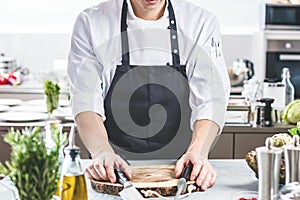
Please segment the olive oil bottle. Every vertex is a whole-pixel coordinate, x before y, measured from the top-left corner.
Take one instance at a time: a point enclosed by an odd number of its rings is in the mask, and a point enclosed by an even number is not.
[[[61,200],[88,200],[86,184],[84,175],[83,170],[81,165],[81,161],[79,153],[80,153],[80,149],[76,146],[74,145],[75,143],[75,139],[74,126],[72,126],[71,131],[69,137],[69,145],[66,147],[65,152],[65,158],[63,163],[61,176],[60,187],[60,192]]]

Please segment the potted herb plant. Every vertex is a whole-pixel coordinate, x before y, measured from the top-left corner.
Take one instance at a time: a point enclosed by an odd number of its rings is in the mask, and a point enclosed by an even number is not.
[[[5,166],[0,163],[0,173],[3,173],[9,176],[12,181],[18,189],[20,198],[22,200],[50,200],[57,189],[57,185],[59,165],[58,159],[60,148],[66,141],[66,135],[61,135],[59,131],[53,131],[53,140],[55,144],[54,148],[50,149],[47,149],[43,137],[43,132],[40,127],[35,127],[31,129],[28,128],[21,131],[12,129],[4,137],[4,141],[11,145],[12,149],[11,156],[11,162],[5,162]]]

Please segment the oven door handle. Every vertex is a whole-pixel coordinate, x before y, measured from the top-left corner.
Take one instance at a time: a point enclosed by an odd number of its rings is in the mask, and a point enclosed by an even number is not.
[[[282,61],[300,61],[300,54],[280,54],[279,56],[279,60]]]

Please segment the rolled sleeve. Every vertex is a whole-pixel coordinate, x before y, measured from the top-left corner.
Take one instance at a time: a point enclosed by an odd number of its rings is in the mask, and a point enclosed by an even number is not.
[[[102,74],[103,68],[96,57],[93,48],[91,40],[90,32],[89,23],[88,17],[82,12],[78,17],[75,23],[72,36],[71,43],[71,48],[69,53],[68,62],[68,75],[70,87],[71,103],[72,110],[74,118],[75,116],[82,112],[89,111],[96,112],[105,119],[104,112],[103,100],[102,83]]]
[[[217,20],[214,18],[206,27],[206,34],[204,45],[199,46],[194,61],[192,69],[189,73],[190,75],[189,83],[190,87],[190,105],[192,110],[190,123],[192,130],[196,121],[206,119],[215,122],[219,127],[219,135],[223,128],[225,120],[225,116],[230,90],[230,84],[226,65],[222,54],[220,34]],[[218,45],[218,50],[212,48],[212,40],[217,41]]]

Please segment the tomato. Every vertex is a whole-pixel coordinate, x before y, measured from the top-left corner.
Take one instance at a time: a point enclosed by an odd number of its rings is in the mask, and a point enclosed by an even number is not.
[[[9,73],[8,75],[8,79],[15,79],[16,81],[17,77],[12,73]]]
[[[257,198],[253,197],[255,198],[239,198],[239,200],[257,200]]]
[[[8,78],[0,74],[0,85],[3,85],[8,83]]]
[[[22,84],[21,83],[21,79],[22,78],[18,77],[12,73],[9,73],[8,76],[8,83],[15,86],[18,85]]]

